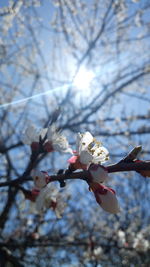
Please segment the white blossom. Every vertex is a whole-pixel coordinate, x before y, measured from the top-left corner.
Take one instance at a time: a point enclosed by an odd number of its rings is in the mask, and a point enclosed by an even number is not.
[[[80,162],[87,165],[91,163],[104,163],[107,159],[108,161],[108,155],[109,153],[107,149],[101,145],[101,143],[96,140],[91,134],[90,132],[86,132],[82,134],[80,133],[79,132],[77,136],[76,147],[76,152],[80,157]]]
[[[121,230],[118,230],[118,234],[117,232],[118,238],[118,244],[120,247],[124,246],[124,245],[126,241],[126,239],[125,232]]]
[[[64,136],[58,132],[55,125],[54,124],[49,126],[48,128],[38,129],[30,122],[29,122],[28,126],[25,131],[23,135],[22,140],[24,144],[30,145],[34,142],[39,142],[39,137],[44,138],[47,133],[46,139],[44,143],[45,146],[44,147],[47,152],[51,152],[52,150],[66,153],[70,153],[73,154],[72,150],[69,146],[69,144],[65,136]]]
[[[94,249],[93,252],[96,257],[101,257],[101,256],[103,252],[103,251],[102,247],[98,247]]]
[[[139,233],[135,239],[134,238],[133,249],[134,247],[137,251],[141,251],[144,252],[148,250],[149,248],[150,243],[148,242],[150,241],[146,240],[142,234],[143,233]]]
[[[54,124],[50,126],[49,127],[47,133],[47,137],[48,141],[50,141],[51,142],[54,149],[55,150],[60,152],[71,153],[71,154],[73,153],[71,147],[70,149],[69,144],[65,136],[64,136],[59,132]]]
[[[41,135],[42,139],[45,135],[47,131],[47,128],[42,129],[38,129],[30,122],[29,122],[27,127],[23,134],[22,139],[23,143],[29,145],[31,145],[33,141],[34,142],[39,142],[39,138]]]
[[[47,186],[42,189],[39,195],[36,200],[36,207],[39,212],[42,212],[46,210],[47,209],[52,209],[55,213],[57,217],[57,218],[61,218],[63,213],[66,206],[66,203],[63,202],[62,198],[57,189],[53,187],[49,184]]]

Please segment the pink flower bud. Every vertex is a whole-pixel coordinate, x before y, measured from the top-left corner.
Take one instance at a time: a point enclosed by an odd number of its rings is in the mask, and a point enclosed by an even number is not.
[[[116,197],[116,195],[115,191],[111,188],[105,186],[97,183],[90,183],[90,187],[94,193],[97,203],[106,211],[110,213],[115,214],[119,212],[120,211],[118,201]]]

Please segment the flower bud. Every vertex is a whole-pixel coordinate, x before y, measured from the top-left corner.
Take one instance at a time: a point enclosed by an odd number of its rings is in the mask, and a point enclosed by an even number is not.
[[[115,191],[111,188],[105,186],[97,183],[90,183],[90,187],[94,193],[97,203],[106,211],[110,213],[115,214],[119,212],[120,210],[117,198],[116,197]]]

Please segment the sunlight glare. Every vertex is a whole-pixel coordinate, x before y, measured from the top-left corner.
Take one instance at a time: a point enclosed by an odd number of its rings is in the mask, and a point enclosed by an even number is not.
[[[74,80],[73,85],[77,88],[75,89],[83,90],[89,88],[90,84],[92,81],[94,77],[94,73],[93,72],[88,70],[84,68],[81,68],[77,74]]]

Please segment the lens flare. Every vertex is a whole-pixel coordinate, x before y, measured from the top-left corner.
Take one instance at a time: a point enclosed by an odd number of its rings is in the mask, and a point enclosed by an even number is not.
[[[81,68],[74,79],[73,84],[76,89],[83,90],[89,88],[92,81],[94,77],[94,73],[93,72],[88,70],[84,68]]]

